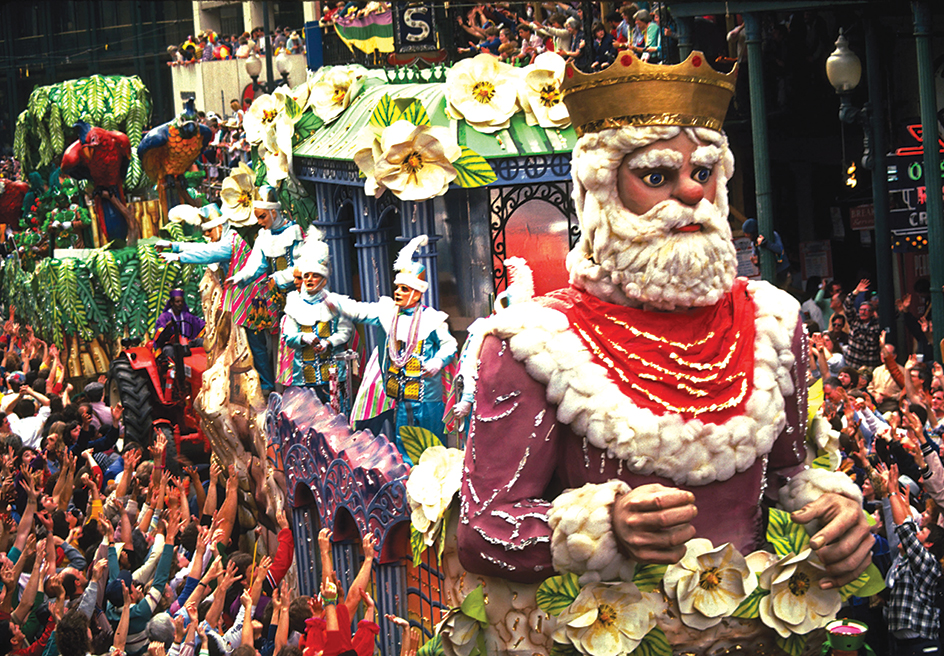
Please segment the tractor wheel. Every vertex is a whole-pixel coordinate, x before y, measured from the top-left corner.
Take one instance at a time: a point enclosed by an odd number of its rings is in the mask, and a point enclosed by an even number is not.
[[[152,422],[152,393],[150,380],[145,370],[134,370],[125,356],[120,356],[112,361],[109,374],[109,398],[112,408],[119,400],[124,408],[122,418],[125,428],[124,443],[135,442],[145,447],[150,445],[153,437]]]

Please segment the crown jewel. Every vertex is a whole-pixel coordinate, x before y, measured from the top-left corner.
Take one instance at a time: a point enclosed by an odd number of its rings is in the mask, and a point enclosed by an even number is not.
[[[684,62],[676,65],[659,65],[646,63],[628,51],[621,52],[614,63],[599,73],[585,74],[568,63],[561,88],[564,101],[578,135],[623,126],[672,125],[721,129],[728,106],[735,90],[736,68],[727,74],[714,71],[701,52],[692,52]]]

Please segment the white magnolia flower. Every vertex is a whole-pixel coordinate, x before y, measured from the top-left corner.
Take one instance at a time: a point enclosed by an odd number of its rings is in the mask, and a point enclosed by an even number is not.
[[[266,94],[260,96],[254,100],[248,112],[244,114],[243,125],[247,140],[253,145],[274,140],[276,123],[277,119],[284,108],[284,98],[281,102],[276,96]]]
[[[251,225],[256,222],[252,210],[252,205],[255,188],[254,181],[255,175],[252,169],[244,163],[240,162],[237,169],[233,169],[228,177],[224,179],[220,196],[223,205],[222,213],[232,225],[239,227]]]
[[[519,103],[525,112],[527,123],[545,128],[564,128],[571,123],[568,110],[562,101],[561,86],[563,79],[566,62],[558,53],[546,52],[537,56],[533,63],[523,69],[524,83],[519,86]]]
[[[302,114],[308,106],[310,99],[312,88],[314,84],[314,80],[308,80],[294,88],[290,88],[285,85],[281,86],[274,91],[273,94],[284,106],[286,97],[291,97],[298,107],[298,117]]]
[[[449,129],[443,127],[417,126],[402,119],[383,129],[381,134],[355,153],[354,160],[366,176],[365,193],[379,197],[386,188],[402,200],[424,200],[445,194],[449,185],[458,175],[452,163],[461,156],[461,149]]]
[[[486,53],[482,53],[473,58],[460,61],[449,70],[446,77],[445,95],[447,102],[446,112],[451,118],[462,119],[479,131],[489,133],[508,127],[511,118],[518,108],[518,87],[521,83],[519,70]]]
[[[641,643],[646,634],[656,626],[656,615],[660,613],[664,604],[659,592],[643,593],[631,582],[615,583],[593,583],[583,587],[574,602],[559,615],[553,638],[556,642],[572,644],[578,651],[589,656],[615,656],[631,652]]]
[[[358,65],[327,67],[312,82],[308,104],[314,111],[326,124],[335,120],[350,104],[360,91],[367,73],[366,69]]]
[[[441,622],[437,632],[441,639],[441,643],[445,656],[468,656],[476,645],[476,639],[481,628],[478,621],[462,612],[461,608],[456,608],[449,611]]]
[[[285,151],[281,150],[277,142],[266,147],[260,146],[259,153],[266,167],[266,184],[277,187],[280,181],[289,177],[291,173],[291,150]]]
[[[444,515],[461,486],[463,455],[462,451],[441,446],[431,446],[423,452],[418,463],[412,469],[406,485],[406,489],[411,509],[411,523],[416,530],[424,534],[424,543],[428,546],[432,545],[440,527]]]
[[[696,538],[686,543],[686,553],[679,562],[668,567],[663,580],[667,595],[673,599],[677,599],[684,624],[696,629],[704,630],[719,623],[723,618],[732,614],[744,599],[752,593],[757,585],[757,577],[750,569],[743,555],[730,543],[715,548],[708,539]]]
[[[824,626],[834,618],[841,605],[841,596],[838,589],[821,590],[819,583],[825,572],[822,562],[808,547],[798,555],[790,553],[771,565],[761,574],[760,583],[762,588],[770,590],[770,594],[762,598],[759,611],[761,620],[785,639],[793,634],[804,634]]]

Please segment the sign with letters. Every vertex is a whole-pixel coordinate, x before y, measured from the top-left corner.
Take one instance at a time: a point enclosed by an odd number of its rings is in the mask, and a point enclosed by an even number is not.
[[[889,227],[892,233],[893,251],[900,252],[927,250],[927,215],[926,202],[929,186],[940,191],[936,193],[944,193],[944,161],[942,161],[942,170],[933,176],[925,176],[921,128],[921,124],[908,126],[908,133],[916,140],[914,144],[898,148],[888,159]]]
[[[395,51],[399,53],[426,52],[438,50],[439,46],[434,13],[434,3],[409,3],[393,2],[394,24]]]

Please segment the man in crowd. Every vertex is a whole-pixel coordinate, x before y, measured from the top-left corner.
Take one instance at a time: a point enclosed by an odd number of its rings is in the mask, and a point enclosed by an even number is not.
[[[874,368],[882,364],[880,337],[882,330],[872,305],[867,301],[862,301],[856,309],[855,300],[859,295],[867,292],[870,284],[868,280],[862,279],[854,290],[844,299],[843,307],[850,331],[845,359],[848,365],[857,368],[863,366]]]

